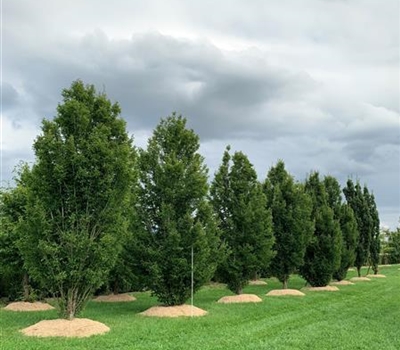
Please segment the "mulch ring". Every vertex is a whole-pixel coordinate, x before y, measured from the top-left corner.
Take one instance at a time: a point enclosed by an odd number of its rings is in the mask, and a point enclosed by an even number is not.
[[[194,306],[183,304],[185,305],[169,306],[155,306],[148,309],[139,314],[145,316],[158,317],[195,317],[207,315],[206,311]]]
[[[369,274],[365,276],[368,278],[386,278],[386,276],[382,274]]]
[[[261,302],[262,300],[261,298],[256,295],[252,294],[241,294],[237,295],[231,296],[226,296],[219,299],[218,302],[219,303],[248,303]]]
[[[93,301],[100,302],[127,302],[134,301],[137,299],[127,293],[122,293],[124,294],[114,294],[104,295],[98,296],[93,299]]]
[[[265,295],[267,296],[305,296],[305,294],[298,290],[292,289],[279,289],[275,290],[272,290]]]
[[[335,286],[340,286],[353,285],[355,284],[350,281],[346,280],[343,280],[339,281],[333,281],[329,284]]]
[[[350,281],[357,282],[362,281],[360,282],[365,281],[371,281],[371,279],[366,277],[354,277],[350,279]]]
[[[56,309],[54,307],[46,303],[40,302],[32,302],[34,303],[28,302],[13,302],[4,307],[4,310],[22,312],[43,311]]]
[[[251,280],[250,282],[249,280],[249,285],[267,285],[267,282],[266,282],[262,280]]]
[[[49,320],[44,320],[22,330],[20,332],[27,336],[44,337],[78,337],[78,338],[107,333],[110,329],[110,328],[99,322],[83,318],[75,318],[72,320],[61,319]]]
[[[310,291],[328,291],[330,292],[339,291],[339,288],[335,286],[325,286],[321,287],[307,287],[303,288],[303,290]]]

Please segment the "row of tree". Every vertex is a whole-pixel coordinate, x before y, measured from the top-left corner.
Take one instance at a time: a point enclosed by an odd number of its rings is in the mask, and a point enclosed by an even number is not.
[[[380,241],[381,246],[380,263],[385,264],[400,264],[400,225],[396,230],[392,231],[385,229],[381,230]]]
[[[86,86],[79,80],[63,91],[63,103],[59,105],[54,120],[43,120],[41,135],[33,142],[36,160],[32,167],[25,165],[19,168],[15,188],[3,190],[1,194],[0,271],[0,290],[18,289],[15,280],[23,281],[25,298],[29,297],[32,287],[47,291],[58,298],[62,316],[71,319],[82,309],[93,292],[104,286],[116,292],[134,287],[148,288],[166,305],[182,304],[206,282],[213,278],[226,283],[233,292],[240,293],[249,280],[261,275],[277,277],[286,289],[290,274],[298,272],[313,286],[325,286],[333,277],[340,280],[344,278],[349,267],[355,265],[360,275],[361,266],[369,263],[377,274],[379,254],[379,219],[374,198],[367,188],[349,180],[343,191],[346,201],[341,197],[342,190],[335,177],[327,176],[321,179],[317,172],[311,173],[304,183],[296,183],[281,160],[270,169],[264,182],[259,183],[254,167],[243,152],[230,153],[230,146],[224,152],[222,163],[210,185],[204,159],[199,153],[199,137],[186,126],[186,120],[175,114],[161,121],[155,129],[146,149],[136,149],[126,131],[125,121],[121,119],[119,106],[110,102],[105,94],[98,94],[93,86]]]

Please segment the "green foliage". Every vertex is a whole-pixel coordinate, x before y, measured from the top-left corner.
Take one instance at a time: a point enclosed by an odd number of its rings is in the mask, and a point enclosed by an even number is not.
[[[104,282],[118,255],[120,248],[120,238],[127,229],[127,221],[123,215],[127,204],[132,178],[132,169],[134,165],[134,152],[125,128],[125,122],[119,118],[120,110],[118,104],[112,104],[104,94],[98,94],[93,86],[86,86],[80,81],[74,81],[69,89],[62,90],[63,102],[57,108],[57,115],[54,120],[42,120],[42,134],[35,140],[34,147],[36,161],[28,178],[28,202],[26,208],[26,214],[20,225],[22,235],[20,247],[23,254],[25,264],[31,275],[43,285],[48,286],[59,299],[61,313],[63,317],[72,318],[82,309],[91,293]]]
[[[199,138],[193,131],[186,128],[186,119],[175,114],[160,121],[149,141],[147,149],[140,152],[140,188],[138,194],[138,210],[139,222],[136,238],[138,246],[143,250],[139,257],[143,267],[148,275],[147,285],[163,304],[170,305],[183,304],[191,295],[191,252],[193,248],[194,264],[194,292],[213,276],[217,264],[219,240],[217,227],[211,208],[206,199],[208,190],[207,171],[203,157],[198,153],[199,145]]]
[[[229,152],[230,148],[228,146],[223,157],[223,162],[215,176],[211,189],[211,201],[220,221],[221,236],[227,247],[228,252],[218,269],[218,274],[233,292],[240,294],[244,286],[260,271],[267,268],[274,255],[272,248],[273,243],[272,222],[271,213],[266,207],[266,198],[263,193],[261,185],[257,180],[256,172],[246,156],[240,152],[236,152],[231,159]]]
[[[400,263],[400,229],[398,226],[397,230],[390,233],[388,241],[389,255],[389,263],[392,264],[396,264]]]
[[[372,251],[374,261],[376,261],[376,251],[379,257],[379,234],[379,220],[377,211],[373,209],[372,204],[374,201],[370,196],[367,188],[365,186],[364,193],[358,181],[355,186],[351,179],[348,179],[346,186],[343,190],[348,204],[353,210],[357,222],[358,234],[358,241],[356,251],[355,266],[357,267],[358,275],[361,276],[361,267],[371,260],[371,244],[374,240]]]
[[[29,280],[18,245],[22,233],[18,230],[19,222],[25,215],[25,209],[27,201],[27,191],[25,181],[30,172],[29,167],[25,164],[21,164],[16,170],[18,176],[17,180],[17,186],[14,188],[5,188],[0,191],[0,215],[1,219],[0,232],[0,296],[6,297],[11,300],[22,298],[27,301],[30,297],[31,291]]]
[[[341,260],[339,268],[334,272],[333,277],[339,281],[340,281],[346,278],[347,272],[350,267],[353,266],[355,259],[355,251],[357,244],[358,236],[357,223],[352,208],[347,204],[342,204],[340,208],[339,219],[342,236],[342,243]]]
[[[311,201],[301,185],[295,184],[292,177],[285,169],[284,161],[279,161],[276,166],[270,169],[264,184],[264,189],[267,199],[267,207],[271,209],[273,221],[273,230],[275,241],[273,248],[277,255],[272,259],[269,272],[283,283],[283,288],[287,287],[289,276],[297,270],[303,264],[305,251],[314,230],[314,226],[311,216]]]
[[[301,274],[311,286],[319,287],[327,285],[330,281],[334,272],[339,268],[340,263],[341,249],[342,243],[339,223],[335,220],[333,211],[328,204],[328,197],[325,188],[324,183],[320,181],[318,172],[313,172],[306,181],[305,187],[306,191],[312,199],[313,205],[312,214],[315,221],[315,229],[314,234],[307,248],[304,260],[304,264],[300,270]]]
[[[323,181],[327,197],[328,206],[333,210],[335,219],[339,219],[340,217],[340,213],[342,205],[342,194],[341,196],[342,191],[339,183],[335,177],[331,176],[325,176]]]
[[[379,215],[375,201],[374,195],[369,193],[368,188],[364,185],[363,194],[366,201],[367,201],[371,219],[371,226],[370,228],[371,232],[370,255],[370,263],[375,274],[377,274],[379,269],[378,265],[379,263],[379,259],[381,247],[380,242],[380,222]]]

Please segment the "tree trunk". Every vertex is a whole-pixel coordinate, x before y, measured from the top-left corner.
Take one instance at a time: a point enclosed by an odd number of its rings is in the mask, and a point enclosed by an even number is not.
[[[288,280],[285,278],[283,282],[283,289],[287,289],[288,285]]]
[[[238,295],[242,294],[243,289],[241,288],[243,287],[238,287],[236,290],[236,294]]]
[[[23,281],[22,281],[24,293],[24,301],[28,301],[30,297],[30,292],[29,277],[27,273],[25,272],[24,271],[23,277]]]
[[[361,267],[358,267],[357,265],[357,269],[358,277],[361,277]]]
[[[118,294],[119,292],[119,284],[117,279],[116,279],[113,284],[113,294]]]
[[[69,289],[67,293],[67,300],[65,313],[65,317],[69,320],[73,320],[75,316],[77,309],[77,290],[73,289]]]

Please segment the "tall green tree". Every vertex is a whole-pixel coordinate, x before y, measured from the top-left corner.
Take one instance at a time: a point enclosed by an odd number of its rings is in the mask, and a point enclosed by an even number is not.
[[[0,218],[1,222],[0,227],[0,296],[8,298],[12,300],[21,297],[21,293],[24,300],[29,300],[30,296],[30,286],[28,273],[24,267],[24,262],[18,247],[19,235],[18,224],[21,218],[25,217],[25,210],[27,198],[26,193],[26,189],[24,185],[23,174],[30,171],[26,165],[20,168],[18,172],[18,177],[16,187],[12,188],[2,188],[0,191]]]
[[[352,209],[357,222],[358,236],[358,240],[356,248],[356,256],[354,264],[357,269],[358,276],[361,276],[361,267],[367,263],[370,258],[370,254],[372,235],[372,230],[373,224],[369,204],[358,181],[354,184],[352,180],[349,178],[343,190],[348,204]]]
[[[328,204],[328,198],[324,184],[319,178],[318,172],[314,172],[307,179],[305,185],[306,192],[310,195],[313,204],[312,215],[315,221],[315,229],[314,234],[310,241],[305,253],[304,263],[300,270],[301,274],[311,286],[317,287],[327,285],[330,281],[334,272],[338,269],[340,263],[341,247],[342,244],[339,223],[335,220],[333,211]]]
[[[400,227],[397,227],[396,231],[391,231],[388,236],[388,243],[387,241],[388,247],[388,255],[389,263],[392,264],[399,264],[400,262]]]
[[[356,220],[353,211],[349,205],[343,202],[340,208],[339,216],[340,228],[342,236],[342,241],[341,260],[339,268],[334,272],[333,276],[336,280],[340,281],[346,278],[347,272],[350,267],[354,265],[356,254],[356,249],[358,237],[357,221]]]
[[[379,257],[381,248],[380,241],[380,222],[379,215],[376,204],[374,195],[368,191],[367,185],[363,189],[363,194],[365,199],[368,204],[371,220],[371,224],[370,228],[371,234],[371,239],[369,256],[370,256],[369,266],[372,266],[375,275],[379,270]]]
[[[207,177],[208,170],[204,164],[204,159],[199,153],[199,137],[186,127],[186,119],[174,113],[169,117],[161,120],[149,140],[147,149],[140,152],[140,188],[138,194],[138,216],[141,225],[138,229],[137,242],[142,249],[141,260],[148,275],[147,285],[157,297],[159,301],[167,305],[181,305],[190,297],[191,291],[192,256],[193,258],[193,288],[194,292],[213,276],[218,260],[219,237],[215,218],[207,199],[208,188]]]
[[[283,284],[283,288],[287,288],[289,277],[293,273],[303,264],[306,248],[312,236],[314,228],[314,224],[311,217],[312,205],[310,198],[304,191],[303,186],[295,183],[292,176],[287,172],[283,161],[278,161],[275,167],[270,168],[264,184],[264,189],[267,199],[267,207],[272,211],[273,227],[273,231],[275,239],[273,250],[276,251],[276,256],[272,259],[270,267],[270,273],[277,278]]]
[[[274,240],[272,230],[272,222],[271,213],[266,207],[266,198],[263,193],[261,184],[258,182],[256,172],[246,156],[241,152],[234,152],[233,158],[229,155],[229,145],[224,153],[221,167],[216,174],[211,186],[211,201],[220,221],[221,236],[227,247],[228,253],[219,267],[219,274],[228,285],[229,289],[238,294],[242,292],[243,287],[247,284],[249,280],[261,270],[267,268],[274,255],[272,248]]]
[[[333,211],[335,220],[340,224],[341,238],[342,241],[340,265],[333,275],[334,278],[340,281],[346,277],[348,268],[354,264],[357,234],[358,234],[357,225],[352,209],[348,205],[343,203],[342,192],[341,186],[335,177],[331,176],[325,176],[323,181],[326,190],[328,205]]]
[[[27,182],[28,190],[28,200],[25,219],[21,223],[22,234],[20,247],[26,267],[32,276],[46,286],[58,297],[61,315],[71,320],[83,308],[94,290],[104,282],[120,251],[120,239],[129,225],[123,214],[128,203],[134,163],[134,153],[131,140],[126,131],[126,122],[120,118],[120,108],[117,103],[111,103],[104,93],[99,94],[92,85],[85,85],[80,81],[74,81],[71,87],[62,91],[63,102],[57,106],[57,116],[52,120],[42,120],[42,132],[34,142],[36,160]]]

